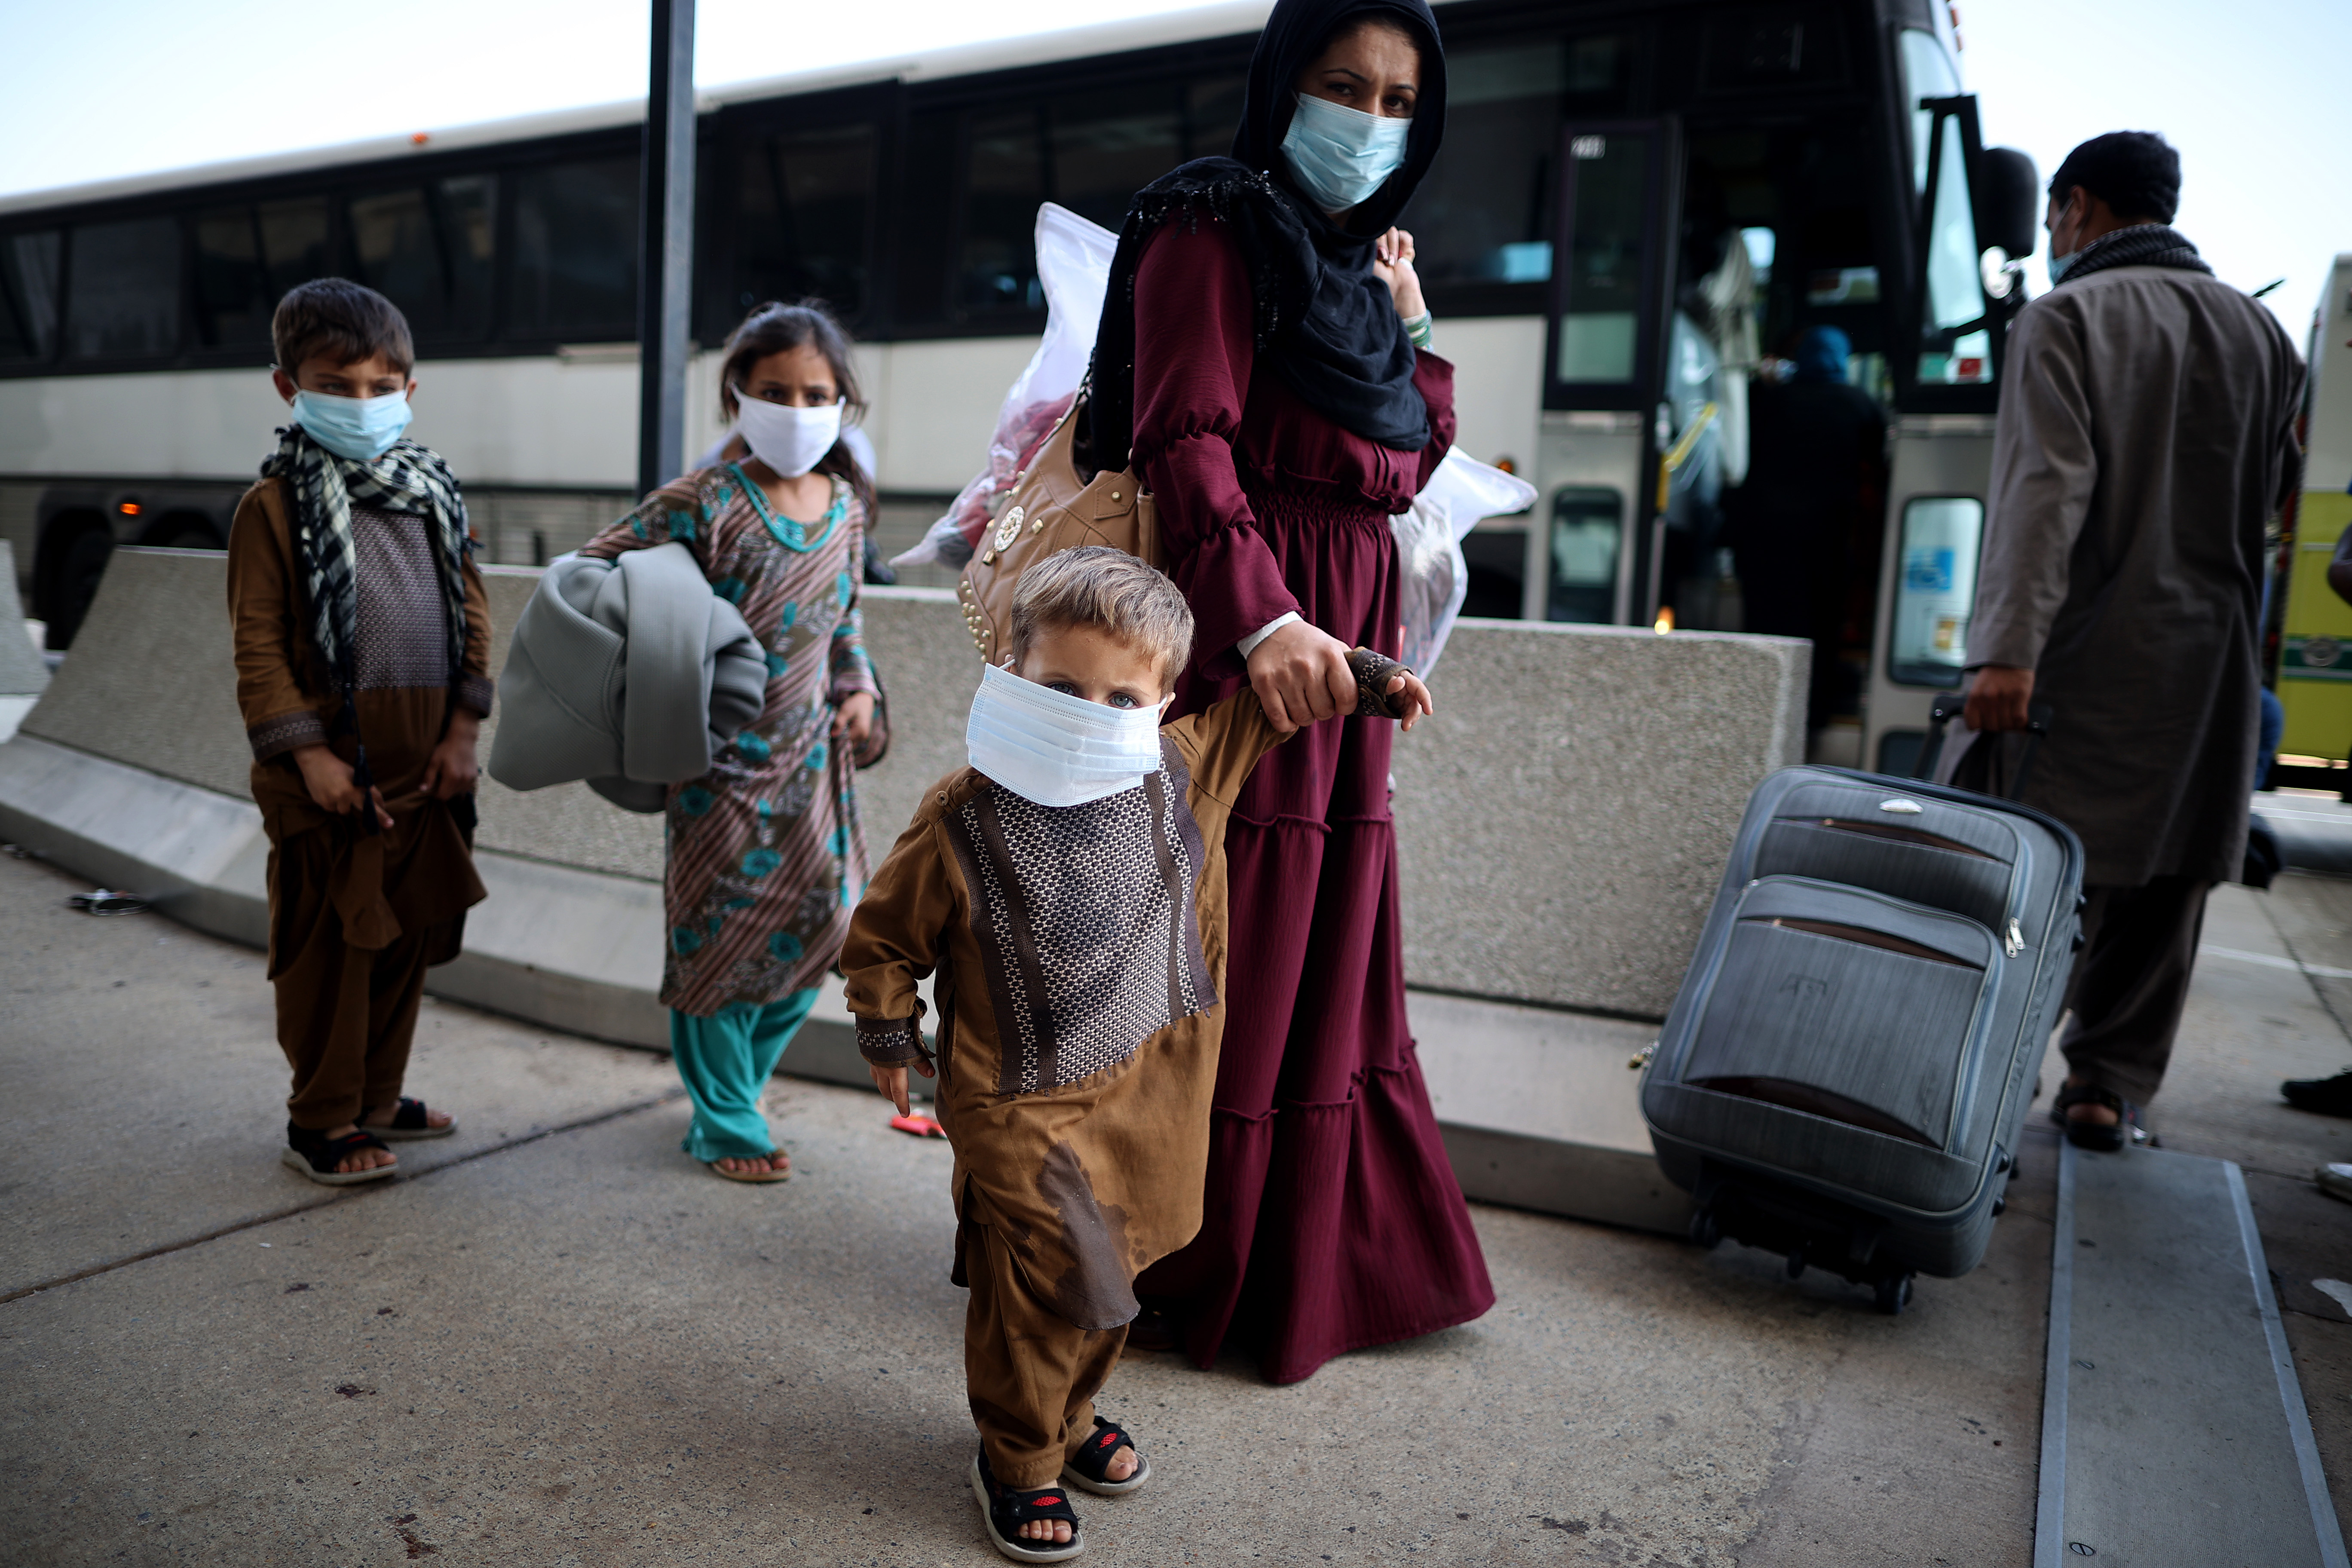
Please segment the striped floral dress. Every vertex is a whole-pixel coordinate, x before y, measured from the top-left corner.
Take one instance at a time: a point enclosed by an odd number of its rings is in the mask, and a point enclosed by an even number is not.
[[[869,869],[854,795],[854,759],[829,736],[837,707],[856,692],[881,693],[862,640],[858,581],[866,517],[850,488],[836,478],[827,512],[809,522],[782,517],[731,462],[689,474],[654,492],[635,511],[594,537],[582,552],[601,558],[674,542],[688,546],[718,594],[733,603],[765,648],[771,676],[761,717],[716,756],[707,775],[671,789],[667,810],[667,956],[661,1001],[676,1012],[709,1018],[734,1004],[768,1005],[816,984],[835,962]]]

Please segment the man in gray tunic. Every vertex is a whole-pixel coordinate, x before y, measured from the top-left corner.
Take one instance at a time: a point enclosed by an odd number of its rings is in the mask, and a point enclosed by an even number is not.
[[[2170,222],[2179,200],[2179,153],[2152,132],[2113,132],[2075,148],[2051,180],[2047,215],[2053,289],[2021,312],[2007,336],[1977,609],[1969,634],[1968,728],[1980,733],[2025,730],[2030,707],[2050,707],[2049,732],[2024,763],[2021,799],[2063,819],[2084,841],[2087,907],[2062,1046],[2070,1069],[2056,1113],[2077,1146],[2117,1150],[2139,1133],[2137,1106],[2158,1089],[2181,1016],[2210,886],[2235,877],[2243,855],[2256,748],[2264,525],[2300,481],[2295,432],[2304,372],[2292,342],[2267,310],[2218,279]],[[1981,788],[2012,783],[2024,736],[1969,746],[1958,782]]]

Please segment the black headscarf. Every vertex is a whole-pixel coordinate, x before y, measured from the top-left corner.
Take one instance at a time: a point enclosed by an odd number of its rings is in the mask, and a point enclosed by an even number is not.
[[[1387,286],[1373,270],[1373,244],[1403,210],[1439,150],[1445,101],[1445,68],[1434,18],[1425,0],[1278,0],[1255,47],[1233,157],[1195,159],[1139,191],[1122,227],[1095,350],[1089,412],[1089,454],[1099,466],[1124,467],[1132,443],[1135,274],[1149,237],[1173,216],[1196,225],[1204,214],[1226,222],[1248,268],[1255,301],[1256,350],[1310,405],[1350,432],[1396,450],[1421,451],[1431,438],[1427,405],[1412,382],[1415,356]],[[1393,20],[1416,39],[1421,48],[1420,86],[1402,166],[1339,227],[1295,185],[1281,149],[1296,108],[1296,80],[1344,26],[1363,19]]]

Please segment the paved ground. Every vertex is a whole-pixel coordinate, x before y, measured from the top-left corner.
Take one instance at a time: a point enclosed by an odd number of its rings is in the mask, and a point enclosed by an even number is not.
[[[958,1380],[961,1293],[945,1282],[947,1151],[890,1133],[867,1096],[780,1079],[772,1097],[800,1174],[772,1189],[719,1183],[677,1152],[686,1110],[660,1058],[579,1042],[449,1005],[428,1005],[412,1088],[464,1118],[457,1139],[404,1149],[407,1177],[338,1198],[275,1163],[282,1081],[257,956],[143,915],[99,921],[64,910],[70,880],[37,862],[0,863],[0,1562],[265,1563],[977,1563],[991,1562],[961,1479],[970,1445]],[[1204,1375],[1169,1357],[1130,1358],[1105,1398],[1152,1447],[1161,1479],[1138,1497],[1086,1505],[1094,1563],[2025,1563],[2032,1521],[2053,1137],[2037,1130],[1985,1267],[1960,1281],[1922,1281],[1912,1312],[1889,1321],[1837,1281],[1785,1281],[1776,1260],[1493,1208],[1476,1214],[1501,1301],[1476,1325],[1335,1363],[1303,1385],[1270,1389],[1238,1358]],[[2309,1186],[2309,1166],[2352,1139],[2352,1126],[2288,1111],[2273,1100],[2276,1078],[2352,1064],[2352,975],[2311,977],[2295,963],[2352,970],[2352,881],[2296,875],[2266,898],[2232,889],[2216,900],[2209,954],[2160,1124],[2170,1144],[2245,1162],[2331,1478],[2352,1478],[2352,1313],[2314,1281],[2352,1279],[2352,1212]]]

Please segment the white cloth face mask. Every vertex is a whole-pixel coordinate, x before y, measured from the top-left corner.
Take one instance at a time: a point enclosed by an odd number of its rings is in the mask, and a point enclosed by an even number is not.
[[[839,439],[844,408],[842,401],[822,407],[791,406],[752,398],[738,390],[739,411],[737,426],[755,457],[782,478],[793,479],[809,473]]]
[[[994,782],[1038,805],[1058,808],[1088,803],[1136,788],[1162,763],[1159,725],[1169,699],[1155,707],[1116,709],[1049,689],[995,666],[988,666],[973,699],[966,734],[970,765]]]
[[[1369,114],[1307,93],[1295,94],[1297,108],[1282,147],[1301,190],[1328,214],[1353,208],[1374,194],[1405,161],[1411,120]]]

